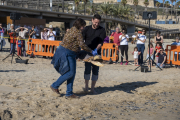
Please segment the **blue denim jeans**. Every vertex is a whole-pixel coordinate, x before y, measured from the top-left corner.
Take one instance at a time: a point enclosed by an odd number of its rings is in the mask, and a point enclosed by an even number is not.
[[[164,64],[161,66],[160,67],[161,63],[157,63],[157,64],[160,68],[164,68],[165,64]],[[157,66],[156,65],[156,67],[157,67]]]
[[[98,77],[99,67],[92,64],[93,63],[85,62],[85,66],[84,79],[86,80],[90,80],[91,69],[92,71],[92,76],[91,80],[93,81],[97,81],[98,79]]]
[[[2,50],[3,44],[3,39],[4,41],[3,35],[5,34],[1,33],[0,37],[1,36],[0,40],[1,38],[1,43],[0,41],[1,46],[0,50]]]
[[[14,53],[13,54],[15,53],[16,45],[15,43],[11,43],[11,47],[10,54]]]
[[[145,45],[143,44],[137,44],[138,51],[142,53],[138,56],[138,62],[139,64],[143,64],[143,54],[145,49]]]
[[[75,78],[76,70],[76,53],[60,46],[62,48],[60,48],[62,52],[66,52],[68,56],[67,55],[67,59],[69,63],[70,70],[66,73],[59,77],[56,82],[54,82],[51,86],[56,89],[58,89],[60,85],[66,81],[67,81],[67,87],[66,96],[71,96],[73,93],[73,83]]]

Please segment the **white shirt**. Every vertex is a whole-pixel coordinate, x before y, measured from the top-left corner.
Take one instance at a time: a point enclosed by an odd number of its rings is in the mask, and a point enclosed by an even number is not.
[[[132,38],[135,38],[136,36],[137,35],[133,35]]]
[[[128,45],[127,37],[128,39],[129,37],[127,34],[126,37],[122,37],[121,42],[120,40],[120,45]],[[120,39],[122,35],[120,35],[119,37]]]
[[[140,41],[141,40],[145,40],[146,40],[146,36],[141,34],[138,34],[138,39],[141,39],[139,40],[138,41],[137,39],[137,44],[146,44]]]
[[[53,41],[55,40],[55,38],[51,32],[50,34],[49,30],[47,35],[50,37],[47,39]],[[56,33],[57,32],[53,31],[54,35],[56,35]],[[49,35],[50,35],[51,36],[49,36]]]
[[[134,59],[137,59],[138,57],[138,51],[134,51]]]
[[[22,30],[24,31],[19,31],[19,37],[20,35],[22,39],[25,39],[25,35],[27,31],[28,32],[27,30]]]

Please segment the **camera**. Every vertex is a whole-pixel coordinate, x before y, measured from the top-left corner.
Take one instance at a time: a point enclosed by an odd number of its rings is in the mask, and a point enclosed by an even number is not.
[[[143,12],[143,19],[157,19],[157,12],[155,11],[148,11],[150,12],[147,11],[145,12]]]

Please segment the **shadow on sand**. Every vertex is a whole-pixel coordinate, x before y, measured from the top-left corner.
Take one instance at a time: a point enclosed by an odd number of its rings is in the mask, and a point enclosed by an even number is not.
[[[139,81],[135,82],[123,83],[119,85],[115,85],[111,87],[100,87],[100,86],[96,88],[95,87],[95,92],[96,90],[98,94],[107,93],[105,92],[120,90],[118,91],[123,91],[128,93],[133,94],[133,91],[136,91],[134,90],[140,87],[144,87],[150,85],[152,85],[157,83],[159,82],[148,82],[142,81]],[[76,93],[75,94],[81,97],[87,95],[87,94],[90,95],[94,95],[90,93],[85,93],[84,91],[80,91]]]
[[[0,70],[0,72],[25,72],[25,70]]]

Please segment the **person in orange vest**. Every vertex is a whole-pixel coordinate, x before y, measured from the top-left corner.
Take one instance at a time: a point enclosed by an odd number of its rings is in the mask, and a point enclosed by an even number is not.
[[[11,46],[10,54],[14,54],[15,52],[16,44],[17,36],[16,38],[16,34],[13,30],[13,32],[9,33],[10,38],[10,42]],[[13,37],[14,37],[14,38],[13,39]]]

